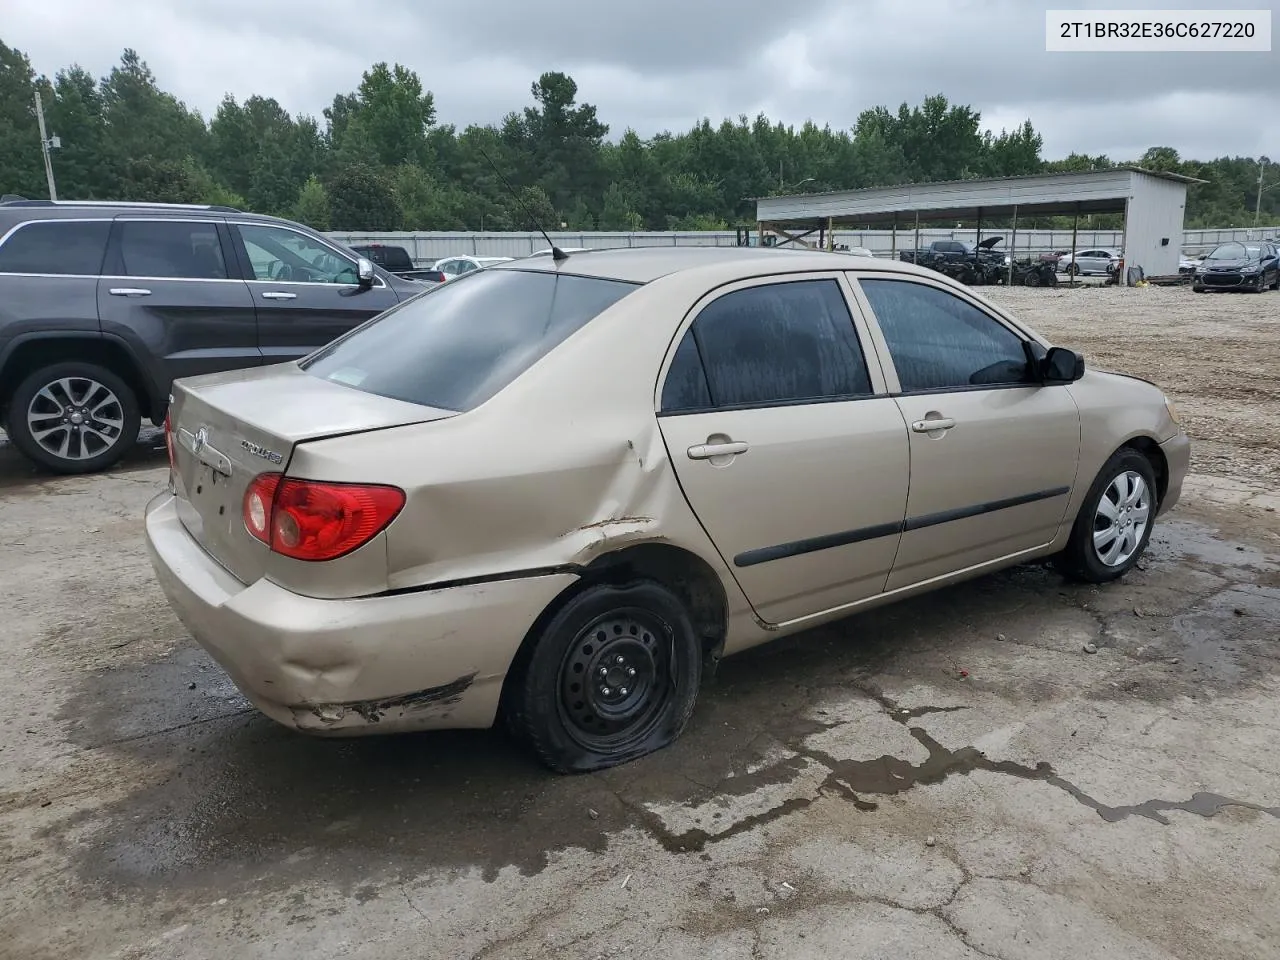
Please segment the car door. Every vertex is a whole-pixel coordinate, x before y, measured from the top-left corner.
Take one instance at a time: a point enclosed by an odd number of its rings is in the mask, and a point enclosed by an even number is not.
[[[1044,546],[1058,534],[1076,479],[1080,440],[1080,413],[1066,387],[1041,385],[1032,375],[1031,356],[1043,356],[1043,348],[968,297],[924,278],[863,275],[856,282],[874,320],[873,334],[886,365],[886,377],[909,429],[911,478],[902,540],[886,589],[893,590]]]
[[[356,262],[346,253],[316,237],[283,224],[243,222],[233,222],[229,225],[256,306],[260,347],[264,363],[285,362],[301,358],[399,302],[395,291],[378,275],[370,287],[359,286]]]
[[[721,288],[697,303],[679,334],[660,386],[658,414],[661,431],[685,496],[758,615],[769,624],[792,621],[881,593],[896,552],[905,509],[908,478],[908,443],[905,425],[875,362],[869,363],[839,275],[805,275],[763,278]]]
[[[166,392],[172,379],[259,365],[261,361],[253,297],[238,273],[225,223],[209,218],[155,218],[127,216],[114,220],[101,276],[97,286],[98,310],[103,331],[133,344],[141,355],[153,357],[158,388]]]

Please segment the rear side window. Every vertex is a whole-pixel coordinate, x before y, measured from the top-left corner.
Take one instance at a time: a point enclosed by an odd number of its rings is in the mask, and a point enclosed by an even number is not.
[[[677,351],[663,391],[663,412],[696,410],[703,395],[716,407],[736,407],[860,397],[872,393],[866,365],[847,306],[836,280],[812,280],[762,285],[734,291],[715,300],[701,311]]]
[[[124,275],[132,277],[188,279],[226,279],[228,275],[216,226],[214,222],[178,221],[127,221],[120,221],[120,254]]]
[[[11,273],[97,276],[100,272],[105,252],[110,226],[108,221],[87,222],[51,220],[27,224],[17,229],[0,247],[0,273]]]
[[[433,288],[378,317],[350,335],[324,347],[301,365],[312,375],[383,396],[447,410],[465,412],[488,400],[594,317],[639,287],[633,283],[529,271],[478,271]]]

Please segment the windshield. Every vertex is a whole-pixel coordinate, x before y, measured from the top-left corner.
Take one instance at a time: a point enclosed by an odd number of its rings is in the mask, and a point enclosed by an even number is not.
[[[469,273],[409,300],[327,346],[301,364],[312,375],[378,395],[447,410],[466,412],[491,398],[578,329],[639,286],[628,282],[531,271],[487,270]]]
[[[1211,252],[1205,259],[1212,260],[1228,260],[1257,259],[1261,257],[1261,246],[1254,244],[1244,244],[1237,242],[1229,242],[1221,245]]]

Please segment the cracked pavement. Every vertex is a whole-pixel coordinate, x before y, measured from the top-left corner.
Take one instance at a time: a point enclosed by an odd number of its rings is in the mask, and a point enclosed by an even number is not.
[[[1183,506],[1158,526],[1143,568],[1105,589],[1069,585],[1041,565],[1023,567],[812,631],[728,660],[703,694],[686,737],[655,756],[602,774],[568,778],[549,775],[495,731],[322,742],[291,733],[258,715],[179,627],[152,581],[139,534],[141,505],[163,484],[162,453],[143,448],[121,471],[94,478],[36,479],[0,450],[0,593],[7,598],[0,680],[1,955],[28,958],[488,958],[1022,958],[1249,958],[1280,956],[1280,547],[1276,495],[1242,481],[1193,477]]]

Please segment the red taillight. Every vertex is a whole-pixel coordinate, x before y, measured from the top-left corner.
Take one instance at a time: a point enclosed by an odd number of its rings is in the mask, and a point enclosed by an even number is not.
[[[169,464],[171,471],[175,469],[176,463],[173,430],[170,411],[166,410],[163,428]]]
[[[268,545],[272,551],[300,560],[319,561],[337,558],[360,548],[385,528],[405,505],[404,492],[392,486],[325,482],[288,478],[276,473],[261,474],[251,482],[244,496],[243,511],[245,525],[250,534]]]

